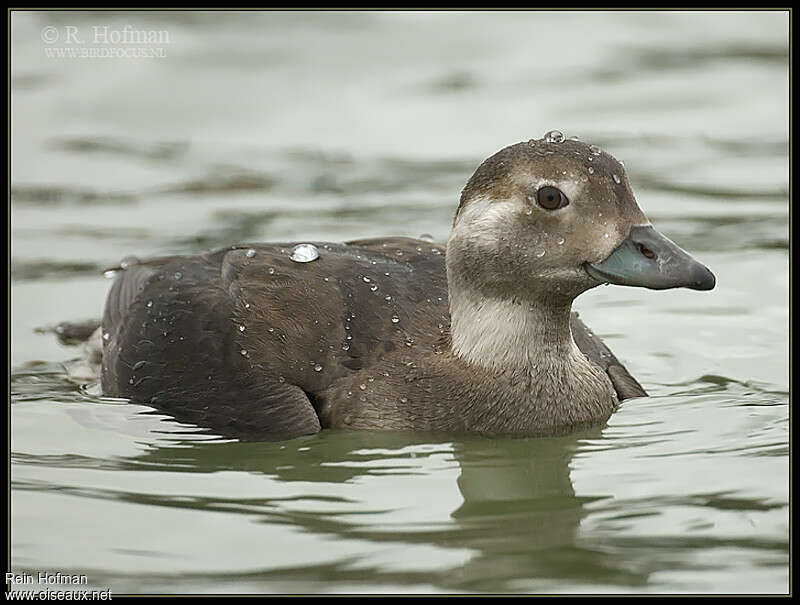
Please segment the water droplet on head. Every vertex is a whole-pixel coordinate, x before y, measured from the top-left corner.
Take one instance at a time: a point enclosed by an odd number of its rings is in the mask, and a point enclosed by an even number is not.
[[[319,258],[319,252],[316,246],[312,244],[297,244],[292,250],[290,258],[292,261],[302,263],[311,262]]]
[[[594,156],[598,156],[601,155],[602,151],[600,148],[595,145],[590,145],[589,148],[591,152]]]
[[[565,139],[564,134],[560,131],[556,130],[552,130],[547,132],[544,136],[545,142],[552,143],[562,143]]]
[[[104,278],[109,279],[113,278],[115,276],[116,272],[115,270],[107,270],[103,272],[103,274]]]
[[[252,258],[255,257],[256,253],[257,252],[253,249],[248,249],[246,253],[246,257],[248,258]]]

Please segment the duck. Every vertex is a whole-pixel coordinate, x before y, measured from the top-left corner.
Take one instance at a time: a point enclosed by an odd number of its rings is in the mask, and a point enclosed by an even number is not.
[[[624,165],[598,147],[551,130],[544,137],[508,145],[481,163],[463,188],[446,246],[425,238],[391,237],[335,242],[244,243],[201,254],[124,260],[116,270],[96,337],[102,394],[145,404],[218,435],[243,440],[285,440],[329,429],[388,430],[481,435],[494,438],[551,436],[606,422],[622,400],[648,396],[643,387],[572,309],[575,298],[602,283],[659,289],[712,290],[717,280],[710,270],[654,228],[636,202]]]

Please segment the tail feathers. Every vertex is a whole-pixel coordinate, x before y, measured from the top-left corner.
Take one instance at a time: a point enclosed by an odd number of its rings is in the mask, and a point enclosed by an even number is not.
[[[92,319],[79,322],[62,322],[53,327],[49,327],[37,328],[36,331],[40,333],[54,333],[61,344],[71,346],[75,346],[86,342],[92,337],[93,333],[99,329],[102,321],[98,319]]]

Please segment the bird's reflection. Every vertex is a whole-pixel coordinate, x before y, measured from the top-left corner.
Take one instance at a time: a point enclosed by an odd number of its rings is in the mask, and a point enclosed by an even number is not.
[[[636,585],[646,582],[646,577],[635,574],[622,578],[604,553],[580,544],[579,529],[589,498],[576,496],[570,477],[570,464],[582,440],[600,437],[601,427],[562,437],[527,439],[458,438],[397,432],[325,431],[318,435],[280,443],[209,442],[193,441],[155,447],[135,461],[153,469],[175,470],[176,465],[197,472],[231,470],[266,475],[281,481],[344,483],[375,472],[368,462],[397,458],[399,452],[427,451],[424,446],[437,452],[450,451],[460,470],[456,483],[463,502],[452,511],[448,522],[406,530],[354,521],[352,515],[300,512],[281,506],[280,497],[270,501],[264,522],[290,523],[307,532],[339,536],[344,539],[364,539],[379,543],[406,543],[468,549],[473,553],[467,562],[449,569],[438,568],[421,577],[419,573],[386,572],[376,569],[369,571],[369,583],[425,582],[455,590],[481,591],[529,590],[538,579],[586,579],[587,572],[599,576],[614,574],[614,581]],[[351,569],[330,564],[259,572],[251,581],[268,583],[275,580],[355,581]],[[206,499],[198,506],[209,506]]]

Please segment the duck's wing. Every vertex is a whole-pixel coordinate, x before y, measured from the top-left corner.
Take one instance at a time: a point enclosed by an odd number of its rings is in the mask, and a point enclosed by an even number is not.
[[[636,397],[646,397],[647,393],[639,383],[627,370],[600,338],[591,331],[580,319],[577,312],[572,312],[571,317],[571,328],[574,340],[581,351],[593,362],[602,368],[609,377],[616,391],[620,401]]]
[[[102,388],[106,395],[125,397],[166,411],[180,421],[198,425],[222,434],[244,439],[284,439],[320,431],[319,420],[306,394],[295,385],[282,382],[251,364],[236,341],[236,326],[231,320],[235,301],[230,292],[231,283],[220,274],[222,254],[164,258],[130,265],[118,274],[107,298],[103,322],[104,337],[102,367]]]

